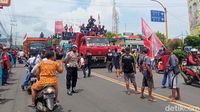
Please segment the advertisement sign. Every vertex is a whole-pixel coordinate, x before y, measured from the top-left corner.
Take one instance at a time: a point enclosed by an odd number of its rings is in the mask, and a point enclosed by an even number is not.
[[[190,31],[192,35],[200,35],[200,0],[188,0],[189,15],[190,27]]]
[[[10,2],[12,1],[8,0],[0,0],[0,6],[10,6]]]
[[[64,30],[63,21],[55,21],[55,33],[61,35]]]

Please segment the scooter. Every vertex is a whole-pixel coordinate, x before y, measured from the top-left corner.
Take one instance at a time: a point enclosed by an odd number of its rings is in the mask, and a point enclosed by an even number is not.
[[[37,93],[36,98],[36,103],[35,112],[54,112],[57,108],[58,107],[56,103],[55,94],[55,88],[51,85],[47,85],[49,86],[44,87],[42,90]]]
[[[194,83],[196,84],[200,84],[200,81],[197,79],[196,74],[189,66],[185,66],[188,64],[186,63],[188,62],[184,61],[183,60],[181,70],[181,74],[183,78],[186,85],[190,85]],[[198,69],[200,69],[199,67]]]

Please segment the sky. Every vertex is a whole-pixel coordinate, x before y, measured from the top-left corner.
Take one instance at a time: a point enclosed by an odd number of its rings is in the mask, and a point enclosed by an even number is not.
[[[76,31],[80,31],[78,27],[83,23],[86,24],[88,19],[90,15],[97,19],[99,13],[101,20],[101,24],[105,25],[106,29],[111,32],[112,28],[112,0],[12,0],[11,6],[7,8],[0,10],[0,20],[8,33],[10,32],[11,26],[10,24],[13,24],[13,35],[16,36],[17,34],[17,42],[22,43],[23,37],[26,33],[30,36],[34,36],[39,37],[40,32],[44,32],[45,36],[52,35],[54,32],[55,20],[63,20],[64,24],[68,24],[68,26],[72,25]],[[144,18],[146,22],[147,22],[154,32],[159,31],[165,34],[165,23],[151,22],[150,15],[150,10],[163,10],[163,8],[157,3],[150,0],[116,0],[116,6],[119,16],[119,33],[126,32],[131,32],[135,34],[142,34],[141,27],[141,18]],[[169,38],[174,38],[181,35],[187,35],[189,32],[189,22],[188,13],[187,0],[160,0],[167,8],[168,12]]]

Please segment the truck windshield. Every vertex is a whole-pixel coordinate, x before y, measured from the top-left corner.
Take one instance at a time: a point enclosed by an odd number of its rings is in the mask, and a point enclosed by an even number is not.
[[[87,45],[90,46],[108,46],[109,44],[109,43],[108,39],[104,38],[87,38]]]
[[[44,43],[31,43],[30,46],[31,49],[42,49],[46,47],[46,44]]]

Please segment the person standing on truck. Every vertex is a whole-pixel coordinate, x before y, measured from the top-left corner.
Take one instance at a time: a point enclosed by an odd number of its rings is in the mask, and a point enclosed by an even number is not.
[[[67,54],[67,57],[65,61],[66,70],[67,70],[66,78],[67,94],[71,96],[73,92],[74,93],[78,93],[74,90],[75,88],[77,83],[78,73],[78,63],[79,57],[78,59],[77,45],[73,44],[75,45],[72,45],[72,51]]]
[[[116,77],[118,78],[122,77],[120,75],[120,53],[119,55],[118,51],[116,47],[113,54],[113,66],[115,66],[116,72]]]

